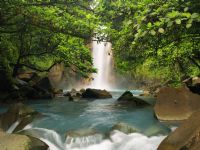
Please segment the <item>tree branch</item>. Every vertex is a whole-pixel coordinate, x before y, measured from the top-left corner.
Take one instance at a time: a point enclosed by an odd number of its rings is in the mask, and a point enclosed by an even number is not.
[[[62,1],[58,2],[60,1],[50,1],[52,2],[47,2],[35,3],[23,4],[23,6],[52,6],[60,4],[59,5],[69,6],[70,5],[79,6],[79,7],[84,9],[88,11],[94,12],[95,11],[85,6],[80,4],[81,3],[76,2],[72,2]]]
[[[37,67],[30,64],[31,65],[27,64],[21,63],[20,62],[19,67],[23,67],[23,66],[31,69],[39,72],[48,72],[51,68],[57,64],[61,63],[61,61],[57,61],[59,62],[56,62],[49,67],[50,68],[45,69],[37,68]]]
[[[63,28],[59,29],[55,27],[46,25],[44,24],[37,24],[33,22],[31,22],[31,25],[39,28],[47,30],[51,30],[51,32],[57,33],[61,33],[69,35],[80,38],[87,39],[91,37],[88,35],[81,35],[80,33],[72,32],[68,32],[68,30]]]

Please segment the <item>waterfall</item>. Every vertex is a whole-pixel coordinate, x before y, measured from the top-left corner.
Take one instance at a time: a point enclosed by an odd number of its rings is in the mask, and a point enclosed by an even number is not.
[[[63,141],[60,135],[56,132],[55,131],[43,128],[30,128],[28,129],[27,127],[27,129],[20,131],[20,133],[34,137],[39,139],[45,143],[49,146],[49,150],[65,150],[64,142]]]
[[[18,120],[12,124],[8,129],[6,132],[8,133],[12,133],[19,124],[21,121],[22,120]]]
[[[99,89],[112,89],[112,81],[114,77],[113,74],[112,56],[111,45],[111,43],[106,42],[102,42],[100,43],[96,41],[93,41],[92,46],[92,50],[93,62],[94,66],[97,70],[97,73],[95,74],[93,74],[93,79],[90,86],[88,87]]]

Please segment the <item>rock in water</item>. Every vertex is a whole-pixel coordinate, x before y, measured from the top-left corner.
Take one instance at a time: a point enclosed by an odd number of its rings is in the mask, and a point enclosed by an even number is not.
[[[104,90],[94,89],[88,89],[90,88],[86,89],[82,94],[83,99],[84,98],[97,99],[101,99],[112,98],[112,96],[108,91]]]
[[[150,104],[143,100],[137,97],[134,97],[132,93],[129,91],[127,91],[123,93],[117,100],[120,104],[128,104],[129,105],[130,104],[134,106],[143,106],[141,107],[145,106],[149,106]]]
[[[200,110],[198,110],[198,111],[192,114],[190,118],[182,123],[182,125],[173,132],[166,137],[161,143],[158,148],[158,150],[199,150],[200,148],[200,127]]]
[[[79,129],[77,130],[73,130],[67,131],[66,135],[71,137],[75,137],[73,138],[78,137],[82,137],[94,135],[98,133],[96,130],[92,129]]]
[[[8,134],[4,132],[0,131],[0,149],[3,150],[47,150],[48,148],[48,146],[46,144],[39,140],[35,138],[26,136],[26,135],[9,134]]]
[[[200,109],[200,96],[189,91],[189,89],[183,88],[177,88],[179,89],[168,87],[164,87],[166,88],[162,88],[158,94],[157,100],[156,103],[154,110],[155,110],[155,113],[158,119],[163,120],[182,120],[186,119],[195,111],[199,109]]]
[[[22,129],[28,124],[32,122],[34,118],[40,115],[40,113],[25,105],[21,103],[17,103],[10,106],[7,112],[0,115],[0,127],[4,130],[6,131],[7,130],[16,122],[19,121],[18,124],[14,130],[14,132],[18,131]]]
[[[140,132],[138,129],[133,126],[130,125],[122,122],[116,124],[111,128],[112,132],[114,130],[118,130],[122,132],[127,134],[131,133]]]

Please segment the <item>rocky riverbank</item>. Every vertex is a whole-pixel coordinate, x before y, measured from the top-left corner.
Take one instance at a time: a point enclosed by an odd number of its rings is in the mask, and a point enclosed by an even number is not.
[[[46,76],[41,76],[36,73],[32,72],[26,72],[23,74],[18,75],[13,81],[12,88],[8,90],[4,90],[0,91],[0,102],[3,103],[13,103],[18,101],[22,101],[32,99],[32,100],[43,99],[52,99],[54,95],[54,90],[52,86],[51,85],[49,78]]]
[[[25,105],[21,103],[17,103],[10,106],[6,112],[2,114],[0,114],[0,146],[2,150],[47,150],[48,148],[48,146],[40,140],[30,136],[23,135],[19,132],[18,131],[22,130],[25,126],[32,122],[35,118],[39,117],[42,115],[40,113]]]

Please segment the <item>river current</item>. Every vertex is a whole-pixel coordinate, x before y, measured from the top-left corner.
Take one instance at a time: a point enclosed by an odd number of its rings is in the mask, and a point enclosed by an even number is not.
[[[50,150],[155,150],[161,141],[169,134],[170,130],[170,126],[167,126],[161,123],[155,118],[153,108],[154,107],[134,108],[131,106],[123,106],[117,105],[116,100],[124,91],[123,90],[119,91],[111,92],[114,97],[110,99],[90,100],[82,100],[75,102],[71,102],[66,100],[66,98],[57,98],[50,101],[44,100],[30,101],[26,104],[43,114],[43,117],[37,118],[30,124],[26,126],[23,132],[30,135],[34,136],[40,139],[49,145]],[[111,131],[112,126],[121,122],[125,123],[137,129],[137,132],[128,134],[126,134],[117,130]],[[91,129],[99,132],[98,133],[81,137],[67,137],[66,133],[70,131],[83,130],[89,130]],[[152,98],[146,98],[145,100],[153,105],[154,101]],[[137,94],[139,91],[132,91],[132,92]]]

